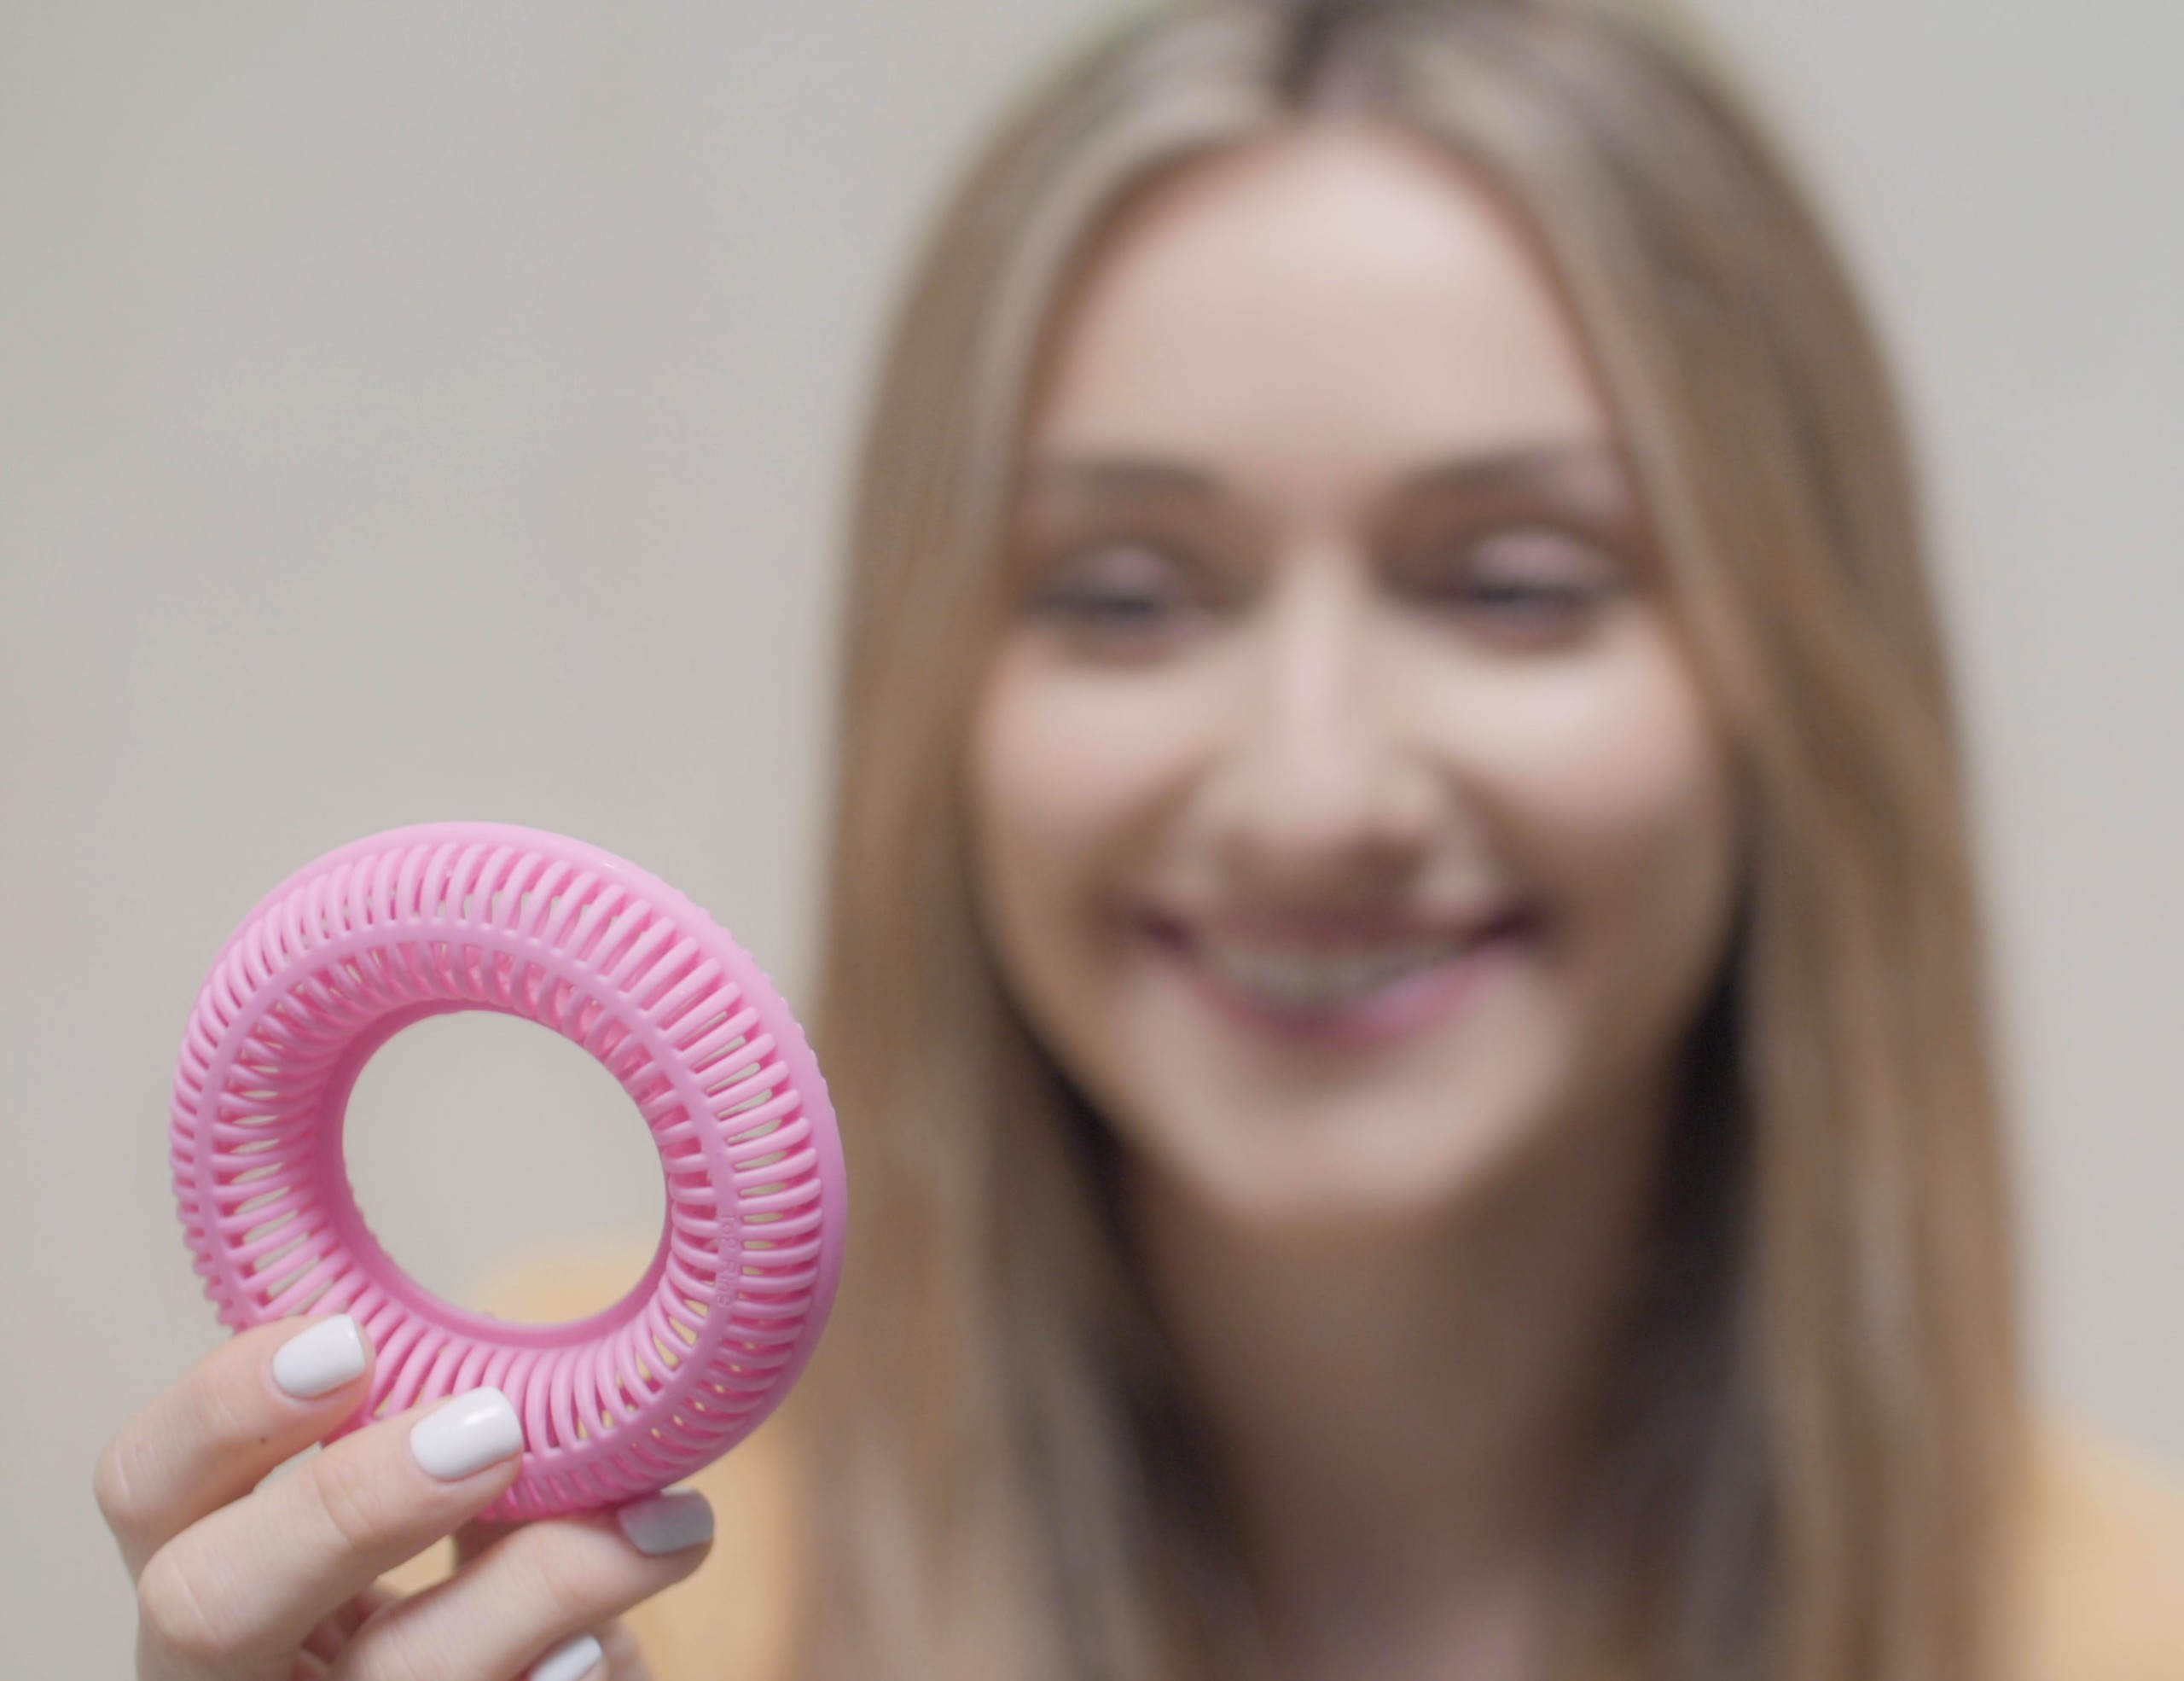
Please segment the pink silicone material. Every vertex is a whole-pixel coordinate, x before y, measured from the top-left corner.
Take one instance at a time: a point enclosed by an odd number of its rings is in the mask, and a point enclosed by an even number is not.
[[[485,1516],[517,1519],[614,1504],[665,1487],[726,1451],[767,1416],[805,1365],[827,1319],[839,1274],[846,1199],[839,1134],[817,1066],[797,1024],[763,972],[702,910],[645,870],[582,842],[511,825],[454,822],[398,829],[352,842],[298,871],[263,899],[222,949],[184,1033],[172,1106],[172,1178],[189,1247],[221,1321],[236,1330],[300,1312],[349,1312],[364,1325],[378,1351],[370,1395],[344,1428],[480,1385],[501,1387],[523,1419],[526,1444],[520,1478]],[[420,1287],[387,1256],[357,1209],[341,1155],[343,1114],[358,1070],[387,1038],[427,1015],[492,1009],[542,1023],[589,1050],[620,1081],[653,1134],[666,1176],[667,1220],[644,1277],[616,1305],[584,1320],[548,1325],[503,1322],[450,1305]]]

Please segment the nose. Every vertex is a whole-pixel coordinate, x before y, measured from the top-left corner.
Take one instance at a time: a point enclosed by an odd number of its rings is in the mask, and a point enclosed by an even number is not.
[[[1236,706],[1205,802],[1215,846],[1232,881],[1247,891],[1291,901],[1346,903],[1397,888],[1420,866],[1430,840],[1438,794],[1400,696],[1398,653],[1361,564],[1332,551],[1287,563],[1256,611],[1258,619],[1240,654]]]

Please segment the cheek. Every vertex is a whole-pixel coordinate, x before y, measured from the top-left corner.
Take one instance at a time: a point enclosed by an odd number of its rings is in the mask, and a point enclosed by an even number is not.
[[[1565,1003],[1585,1016],[1594,1059],[1622,1067],[1656,1050],[1690,1011],[1717,966],[1736,888],[1737,826],[1732,757],[1686,656],[1658,616],[1637,613],[1594,654],[1523,678],[1494,705],[1446,713],[1489,724],[1449,742],[1510,852],[1512,862],[1548,899],[1555,923],[1550,950]]]
[[[982,693],[973,736],[973,797],[981,827],[1008,850],[1031,846],[1070,848],[1124,822],[1163,779],[1157,753],[1161,721],[1172,721],[1172,707],[1142,692],[1159,684],[1123,684],[1063,671],[1030,637],[1004,643]]]
[[[1177,721],[1205,715],[1205,699],[1186,673],[1089,673],[1059,664],[1031,636],[1005,642],[985,687],[973,727],[969,775],[977,892],[1003,968],[1060,1038],[1075,1040],[1086,1030],[1101,966],[1116,956],[1118,928],[1103,915],[1103,884],[1150,840],[1178,789],[1187,785],[1194,748]]]

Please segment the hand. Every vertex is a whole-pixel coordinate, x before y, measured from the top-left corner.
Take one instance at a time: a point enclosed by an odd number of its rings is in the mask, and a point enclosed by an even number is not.
[[[712,1516],[701,1495],[673,1492],[607,1513],[556,1518],[494,1531],[475,1525],[458,1537],[459,1568],[449,1579],[404,1598],[376,1585],[378,1576],[459,1529],[515,1481],[522,1445],[520,1422],[499,1390],[479,1389],[375,1422],[332,1444],[284,1476],[259,1486],[273,1468],[332,1432],[364,1399],[375,1353],[355,1320],[343,1315],[267,1325],[241,1335],[200,1361],[113,1438],[101,1456],[94,1483],[100,1505],[137,1587],[139,1681],[648,1681],[649,1671],[616,1615],[695,1570],[709,1550]]]

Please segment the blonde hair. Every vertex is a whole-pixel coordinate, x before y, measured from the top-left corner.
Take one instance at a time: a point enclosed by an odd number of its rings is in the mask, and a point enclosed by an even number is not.
[[[1192,5],[1132,18],[1081,49],[992,136],[938,224],[892,330],[863,456],[851,548],[836,824],[817,1033],[857,1176],[851,1253],[836,1323],[804,1407],[816,1494],[816,1673],[1069,1681],[1200,1673],[1218,1666],[1231,1614],[1217,1507],[1169,1359],[1113,1232],[1107,1137],[1017,1015],[976,926],[961,794],[966,724],[1005,607],[1002,565],[1026,410],[1071,284],[1129,199],[1188,162],[1337,109],[1437,142],[1492,184],[1523,221],[1592,352],[1666,562],[1671,602],[1735,746],[1751,827],[1748,881],[1730,963],[1699,1023],[1644,1344],[1632,1353],[1621,1448],[1600,1484],[1602,1585],[1589,1638],[1628,1674],[1707,1681],[1964,1681],[1984,1672],[2018,1409],[2003,1181],[1956,750],[1903,442],[1873,335],[1825,235],[1765,140],[1687,35],[1630,9],[1535,0],[1391,0],[1391,3]]]

